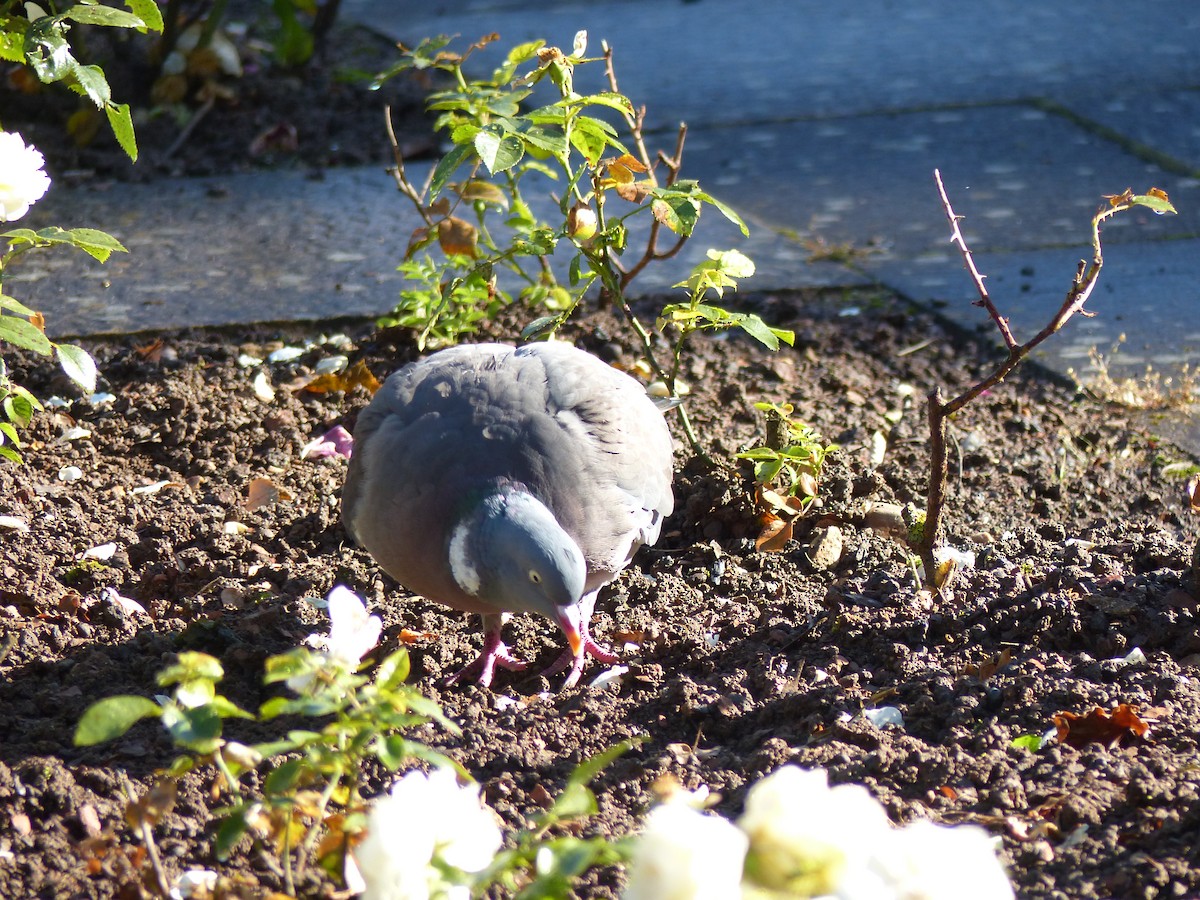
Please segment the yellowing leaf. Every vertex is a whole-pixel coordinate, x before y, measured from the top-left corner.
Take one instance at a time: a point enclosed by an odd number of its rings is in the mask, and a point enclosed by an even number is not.
[[[635,181],[635,174],[642,174],[648,171],[647,167],[640,161],[631,155],[626,153],[607,163],[607,170],[608,180],[617,185],[629,184]]]

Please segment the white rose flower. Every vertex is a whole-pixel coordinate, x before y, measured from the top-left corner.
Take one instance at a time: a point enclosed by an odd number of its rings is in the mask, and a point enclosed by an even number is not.
[[[306,639],[305,644],[326,654],[330,660],[352,670],[378,643],[382,627],[381,618],[368,614],[364,601],[352,591],[340,585],[333,588],[327,596],[327,611],[331,620],[329,636],[313,634]],[[301,674],[287,679],[287,686],[297,693],[303,693],[312,683],[315,677],[311,674]]]
[[[808,896],[836,894],[845,874],[861,868],[875,842],[885,837],[891,828],[883,808],[861,785],[842,785],[830,788],[825,770],[804,770],[788,764],[755,785],[748,793],[745,811],[738,824],[751,841],[746,870],[751,881],[765,888]]]
[[[838,894],[842,900],[864,900],[882,896],[908,900],[956,900],[968,896],[975,900],[1012,900],[1014,893],[1008,878],[995,854],[993,840],[984,829],[970,825],[947,827],[921,819],[902,828],[892,830],[886,839],[877,842],[865,868],[883,887],[883,891],[872,890]]]
[[[45,157],[31,145],[27,145],[19,134],[0,131],[0,222],[15,221],[25,215],[31,205],[43,197],[50,185],[50,179],[43,170]]]
[[[651,811],[646,819],[644,832],[637,841],[629,870],[627,886],[622,896],[626,900],[737,900],[741,895],[740,885],[748,842],[746,836],[727,820],[718,816],[702,813],[682,799],[669,801]]]
[[[464,872],[478,872],[491,863],[503,840],[494,813],[480,801],[478,784],[459,785],[455,773],[446,768],[432,773],[410,772],[394,784],[389,793],[373,802],[366,824],[367,836],[355,851],[355,859],[366,888],[362,896],[367,900],[426,900],[431,897],[452,898],[463,895],[462,886],[446,885],[441,870],[432,865],[433,859]]]

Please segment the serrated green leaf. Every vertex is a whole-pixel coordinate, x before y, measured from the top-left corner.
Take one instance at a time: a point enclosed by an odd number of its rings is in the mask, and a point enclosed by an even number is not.
[[[1142,206],[1150,209],[1159,214],[1175,214],[1178,212],[1165,194],[1148,194],[1144,195],[1135,195],[1130,199],[1133,204]]]
[[[111,103],[111,90],[103,71],[99,66],[91,65],[80,65],[75,68],[74,74],[76,83],[81,91],[94,103],[97,108],[103,108]]]
[[[34,408],[27,397],[14,393],[4,398],[4,408],[6,416],[9,420],[23,427],[27,427],[32,419]],[[17,444],[15,430],[12,436]]]
[[[66,26],[58,16],[44,16],[31,23],[25,35],[23,50],[26,62],[44,83],[52,83],[63,79],[73,74],[78,64],[72,53],[64,33]]]
[[[60,365],[67,376],[89,394],[94,393],[96,389],[96,381],[98,373],[96,365],[92,357],[83,349],[75,345],[61,344],[56,344],[55,347]]]
[[[754,314],[741,314],[734,317],[736,325],[749,335],[773,351],[778,350],[780,342],[779,336],[758,316]]]
[[[121,695],[103,699],[92,705],[85,711],[75,731],[74,746],[90,746],[119,737],[141,719],[161,715],[161,706],[147,698],[131,695]]]
[[[53,345],[43,332],[26,319],[18,316],[2,315],[0,319],[0,341],[10,343],[18,347],[36,352],[42,355],[50,355],[53,349]]]
[[[24,43],[24,31],[8,31],[9,23],[2,23],[4,27],[0,27],[0,60],[25,64]]]
[[[136,162],[138,158],[138,150],[129,104],[110,104],[105,105],[104,109],[112,131],[118,142],[132,162]]]
[[[146,28],[158,32],[162,32],[164,28],[164,22],[161,13],[155,0],[125,0],[125,5],[129,7],[136,16],[142,20]]]
[[[492,175],[510,169],[519,163],[524,154],[524,145],[519,137],[501,132],[495,129],[486,129],[475,135],[473,143],[476,152]]]
[[[628,115],[633,115],[634,109],[632,102],[625,95],[609,91],[575,98],[566,101],[568,106],[577,107],[592,105],[607,107]]]

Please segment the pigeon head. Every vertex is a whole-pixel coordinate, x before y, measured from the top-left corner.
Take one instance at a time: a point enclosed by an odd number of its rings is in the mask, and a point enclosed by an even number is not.
[[[538,613],[561,627],[575,654],[581,645],[580,602],[585,590],[586,564],[578,544],[559,524],[551,511],[532,494],[513,488],[504,488],[484,496],[465,513],[451,532],[449,551],[452,576],[465,592],[502,611]]]

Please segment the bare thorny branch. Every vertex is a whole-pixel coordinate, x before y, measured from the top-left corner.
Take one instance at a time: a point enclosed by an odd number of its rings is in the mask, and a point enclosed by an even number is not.
[[[1108,203],[1100,208],[1092,219],[1092,261],[1081,260],[1063,302],[1048,324],[1025,343],[1018,343],[1011,331],[1007,317],[1002,316],[992,300],[958,224],[962,217],[955,213],[944,187],[939,170],[935,170],[934,177],[951,230],[951,241],[958,247],[979,295],[974,304],[985,309],[998,328],[1008,356],[989,375],[946,403],[943,399],[940,387],[935,387],[928,395],[928,415],[931,457],[925,520],[916,549],[924,566],[926,585],[938,588],[937,564],[933,552],[940,533],[940,522],[944,506],[947,475],[946,430],[947,419],[981,394],[1001,383],[1032,350],[1063,327],[1075,315],[1092,316],[1084,307],[1096,284],[1103,265],[1100,229],[1102,223],[1116,214],[1139,204],[1145,197],[1135,198],[1130,190],[1121,195],[1107,198]],[[1165,195],[1152,188],[1150,194],[1166,201]],[[1166,211],[1173,211],[1168,202]]]

